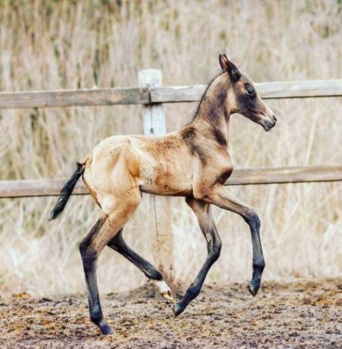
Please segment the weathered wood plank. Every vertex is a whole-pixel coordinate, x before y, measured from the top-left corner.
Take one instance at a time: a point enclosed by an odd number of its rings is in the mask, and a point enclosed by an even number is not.
[[[149,92],[148,88],[120,88],[98,89],[70,90],[19,92],[4,92],[0,93],[0,109],[18,108],[59,107],[84,106],[117,105],[160,103],[193,102],[199,101],[205,90],[206,85],[194,85],[192,86],[171,86],[155,87]],[[266,99],[293,98],[342,96],[342,80],[313,80],[311,81],[294,81],[257,83],[256,86],[261,96]]]
[[[73,90],[40,91],[24,92],[12,92],[14,93],[4,92],[0,93],[0,109],[19,108],[34,108],[57,107],[84,106],[91,106],[127,104],[145,104],[149,103],[149,92],[147,88],[110,88],[106,89],[95,89]]]
[[[61,190],[63,185],[68,179],[38,179],[36,180],[18,180],[0,181],[0,198],[32,197],[59,196]],[[76,186],[73,194],[79,195],[88,194],[88,191],[85,185],[80,181]]]
[[[245,169],[236,169],[225,185],[250,185],[271,184],[290,183],[313,182],[321,182],[342,181],[342,165],[328,165],[326,166],[314,166],[292,167],[259,168]],[[58,196],[63,185],[67,179],[39,179],[37,180],[22,180],[0,181],[0,198],[30,197],[53,196]],[[79,195],[88,194],[86,187],[80,182],[77,185],[73,194]]]
[[[256,84],[257,89],[262,97],[266,99],[296,98],[313,97],[323,97],[342,96],[342,79],[338,80],[322,80],[294,81],[274,82],[260,83]]]
[[[175,284],[174,286],[175,269],[173,251],[173,239],[171,217],[171,213],[170,198],[160,196],[150,195],[148,199],[149,205],[149,211],[151,214],[147,219],[149,226],[149,232],[152,244],[152,253],[155,265],[162,272],[164,279],[171,288],[175,295]],[[162,104],[149,104],[142,107],[143,113],[144,134],[150,136],[160,136],[166,134],[166,122]],[[162,71],[154,69],[147,69],[139,72],[139,85],[150,89],[156,87],[162,86]]]
[[[296,98],[313,97],[323,97],[342,96],[342,80],[313,80],[311,81],[296,81],[274,82],[256,83],[257,90],[264,99]],[[194,85],[190,86],[165,86],[158,88],[151,89],[151,102],[156,103],[194,102],[199,101],[206,88],[206,85]]]
[[[324,166],[313,166],[291,167],[280,167],[240,169],[235,170],[226,183],[226,185],[246,185],[269,184],[294,183],[309,182],[319,182],[342,181],[342,165],[326,165]]]

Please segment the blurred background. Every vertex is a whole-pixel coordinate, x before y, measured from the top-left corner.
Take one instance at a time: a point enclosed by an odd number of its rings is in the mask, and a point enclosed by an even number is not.
[[[256,82],[319,79],[337,79],[342,77],[342,0],[228,0],[186,1],[174,0],[136,1],[84,0],[2,0],[0,8],[0,91],[124,87],[138,86],[138,71],[147,68],[162,69],[164,85],[204,84],[219,72],[217,56],[223,52]],[[233,194],[256,209],[262,221],[262,237],[266,261],[265,280],[286,280],[297,277],[334,277],[342,275],[342,182],[324,183],[246,186],[228,188]],[[57,198],[0,199],[0,293],[5,295],[24,291],[36,295],[85,291],[84,279],[78,245],[97,220],[100,211],[89,196],[70,198],[67,209],[59,220],[48,222],[48,215]],[[0,180],[68,177],[73,173],[76,161],[84,156],[103,138],[118,134],[139,134],[143,132],[141,106],[98,107],[0,110]],[[232,117],[231,142],[236,168],[272,166],[320,165],[342,163],[341,141],[342,127],[341,98],[268,100],[279,120],[277,128],[266,134],[261,127],[238,115]],[[223,245],[221,257],[208,275],[207,283],[247,282],[251,275],[251,241],[248,227],[239,216],[217,209],[215,213]],[[172,202],[172,226],[174,233],[174,258],[177,278],[190,283],[206,258],[206,245],[195,218],[183,199],[175,198]],[[130,263],[109,249],[105,249],[98,263],[101,292],[124,291],[143,284],[146,277]],[[125,228],[126,241],[147,259],[153,261],[145,221],[149,214],[145,201]],[[195,104],[164,105],[168,131],[173,131],[190,121],[196,108]]]

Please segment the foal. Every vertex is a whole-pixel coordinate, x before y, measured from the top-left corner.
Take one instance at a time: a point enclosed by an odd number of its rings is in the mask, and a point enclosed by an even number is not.
[[[123,228],[140,203],[143,192],[159,195],[183,196],[197,217],[199,225],[207,243],[208,255],[198,275],[179,302],[174,305],[174,316],[181,314],[192,300],[198,296],[208,271],[220,255],[221,241],[216,228],[211,205],[237,213],[246,221],[250,228],[253,247],[253,275],[249,287],[251,294],[255,296],[260,286],[262,273],[265,265],[259,233],[260,223],[258,216],[254,210],[237,199],[224,188],[224,184],[233,171],[233,165],[229,150],[229,122],[231,113],[239,113],[259,124],[267,131],[274,127],[277,120],[270,108],[261,100],[251,80],[239,70],[223,53],[218,59],[223,72],[209,84],[202,98],[195,116],[191,123],[180,130],[161,137],[129,136],[112,136],[99,143],[83,160],[78,163],[76,171],[64,186],[57,203],[51,213],[51,219],[55,219],[63,210],[77,182],[81,175],[93,198],[103,211],[101,216],[86,238],[80,243],[80,248],[87,287],[91,320],[100,328],[103,334],[109,334],[113,331],[104,320],[101,308],[96,275],[96,262],[104,247],[108,246],[121,254],[134,264],[149,278],[156,282],[161,294],[166,298],[172,298],[170,289],[164,281],[160,272],[152,265],[127,246],[123,238]]]

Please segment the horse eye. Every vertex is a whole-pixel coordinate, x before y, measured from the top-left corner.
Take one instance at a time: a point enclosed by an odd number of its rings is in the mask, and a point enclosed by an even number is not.
[[[247,95],[251,96],[249,97],[254,97],[256,93],[255,89],[253,87],[249,87],[245,90],[247,91]]]

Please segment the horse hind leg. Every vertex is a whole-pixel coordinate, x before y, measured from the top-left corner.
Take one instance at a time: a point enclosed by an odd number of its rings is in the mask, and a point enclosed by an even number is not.
[[[126,243],[123,238],[123,228],[121,228],[119,232],[109,241],[108,246],[119,253],[131,262],[144,273],[147,278],[154,280],[158,288],[160,293],[165,299],[169,300],[174,301],[170,287],[166,283],[163,279],[161,272],[157,269],[150,263],[130,248]]]
[[[109,215],[105,214],[101,217],[84,240],[80,243],[80,249],[88,294],[89,309],[91,321],[99,327],[102,333],[106,335],[114,332],[109,325],[105,322],[102,311],[97,283],[96,268],[97,261],[100,254],[104,248],[108,243],[120,230],[124,226],[136,209],[141,199],[140,194],[138,190],[138,195],[130,195],[131,200],[125,200],[125,202],[117,205],[111,212]],[[132,197],[136,197],[137,199],[132,200]]]
[[[105,214],[99,219],[85,239],[80,243],[79,249],[81,254],[86,283],[88,294],[88,301],[91,321],[95,323],[101,330],[102,334],[109,334],[113,333],[113,332],[109,325],[104,321],[101,307],[97,283],[96,272],[96,263],[99,255],[101,251],[96,249],[97,248],[92,247],[92,243],[100,233],[101,229],[108,218]]]

